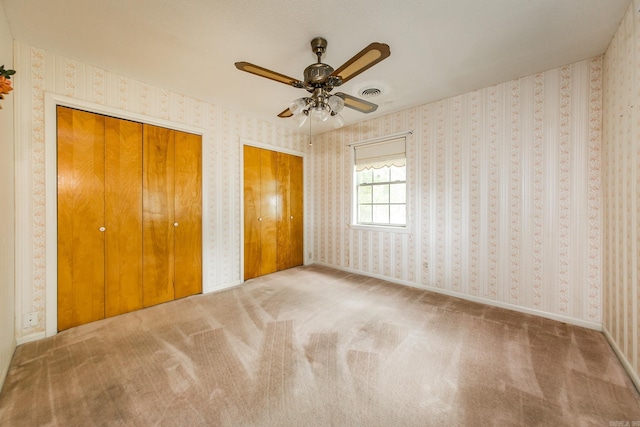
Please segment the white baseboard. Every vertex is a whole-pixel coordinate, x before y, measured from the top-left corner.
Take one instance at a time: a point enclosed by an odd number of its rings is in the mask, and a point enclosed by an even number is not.
[[[40,332],[30,334],[17,338],[16,342],[18,346],[26,343],[36,341],[42,339],[46,337],[44,331]]]
[[[503,302],[475,296],[462,293],[425,285],[381,275],[363,272],[361,271],[320,262],[315,262],[315,264],[332,268],[348,272],[376,278],[399,284],[446,295],[475,302],[519,312],[546,318],[557,321],[598,331],[602,331],[602,324],[598,323],[556,314]]]
[[[608,330],[603,326],[603,332],[610,345],[614,351],[623,366],[634,384],[639,393],[640,391],[640,377],[637,372],[635,372],[631,364],[628,360],[615,341]]]

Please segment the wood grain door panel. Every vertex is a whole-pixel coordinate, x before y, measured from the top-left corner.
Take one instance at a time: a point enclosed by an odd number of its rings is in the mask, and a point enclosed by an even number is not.
[[[276,173],[277,157],[277,153],[269,150],[261,150],[261,164],[260,195],[260,233],[261,237],[260,254],[260,275],[265,275],[277,271],[277,177]]]
[[[243,150],[244,164],[244,279],[246,280],[260,276],[260,264],[261,260],[260,251],[260,243],[261,239],[260,230],[260,206],[261,202],[260,187],[260,166],[261,154],[260,149],[245,145]]]
[[[302,157],[244,145],[244,280],[303,264],[303,188]]]
[[[168,129],[150,125],[144,124],[143,129],[143,289],[143,306],[147,307],[169,301],[174,299],[174,201],[175,197],[174,176],[174,132]]]
[[[290,219],[290,240],[291,244],[290,253],[291,260],[290,267],[303,265],[304,261],[304,214],[303,203],[304,193],[303,158],[298,156],[290,156],[289,168],[290,174],[290,203],[289,207]]]
[[[180,298],[200,293],[202,292],[202,231],[201,150],[201,136],[178,131],[174,131],[175,137],[175,225],[174,229],[175,237],[175,298]]]
[[[106,269],[105,316],[110,317],[142,308],[142,136],[142,124],[134,122],[105,116],[105,166],[106,170],[105,191],[106,246],[105,257]]]
[[[290,190],[291,186],[290,179],[290,158],[294,156],[279,152],[277,154],[277,168],[276,172],[277,180],[277,271],[287,269],[291,267],[291,243],[290,220]]]
[[[104,186],[105,177],[104,160],[104,118],[98,115],[58,106],[57,111],[58,201],[58,331],[103,318],[105,313],[105,273],[104,266],[105,234],[100,229],[105,225]]]

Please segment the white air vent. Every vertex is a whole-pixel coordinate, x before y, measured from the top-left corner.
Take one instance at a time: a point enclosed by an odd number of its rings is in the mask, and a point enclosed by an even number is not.
[[[374,97],[382,94],[382,90],[378,88],[373,87],[375,88],[368,88],[361,90],[360,95],[363,97]]]

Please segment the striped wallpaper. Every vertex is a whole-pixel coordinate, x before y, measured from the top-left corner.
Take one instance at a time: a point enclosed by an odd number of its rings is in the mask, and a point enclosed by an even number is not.
[[[600,170],[602,57],[584,61],[346,127],[314,138],[312,159],[314,259],[324,264],[468,297],[524,309],[562,319],[568,319],[597,328],[602,321],[601,246],[601,175]],[[353,167],[349,144],[408,130],[414,131],[408,140],[409,223],[406,232],[350,228],[352,171]]]
[[[305,169],[305,258],[329,265],[503,305],[596,327],[602,322],[600,160],[602,58],[595,58],[357,124],[315,137],[311,148],[307,145],[308,137],[260,120],[103,70],[21,43],[15,43],[16,67],[23,71],[15,84],[21,99],[16,104],[16,133],[17,187],[25,189],[17,198],[17,318],[30,311],[39,312],[39,325],[28,329],[18,328],[18,338],[44,332],[45,307],[46,239],[44,91],[148,116],[205,129],[204,141],[211,163],[204,165],[210,172],[206,187],[205,226],[210,237],[207,282],[211,290],[240,282],[241,213],[240,190],[242,138],[308,154]],[[404,233],[350,228],[352,160],[348,144],[412,129],[407,141],[409,193],[408,228]]]
[[[23,189],[16,194],[16,266],[16,320],[17,338],[20,343],[25,337],[42,335],[45,331],[46,307],[46,282],[47,269],[55,268],[55,260],[46,259],[46,242],[51,230],[46,229],[46,214],[56,206],[46,206],[45,174],[47,167],[45,153],[47,144],[55,144],[55,139],[46,141],[45,122],[45,92],[51,93],[173,123],[197,127],[203,129],[203,176],[208,175],[209,181],[204,183],[207,205],[203,207],[203,231],[209,237],[206,250],[207,258],[202,261],[207,265],[208,277],[204,277],[204,290],[213,290],[241,283],[241,241],[241,139],[246,139],[274,147],[304,153],[308,146],[308,135],[298,134],[265,121],[257,119],[122,76],[21,43],[16,42],[14,46],[15,56],[15,69],[21,71],[15,77],[16,117],[16,188]],[[22,328],[22,314],[31,312],[38,313],[38,324],[34,327]]]
[[[603,159],[603,230],[604,240],[603,257],[604,307],[603,328],[640,390],[640,170],[640,47],[640,0],[633,0],[616,34],[604,56],[604,106],[602,155]]]

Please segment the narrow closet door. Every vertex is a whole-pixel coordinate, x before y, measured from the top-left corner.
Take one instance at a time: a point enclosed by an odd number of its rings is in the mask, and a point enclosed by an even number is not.
[[[106,236],[106,263],[105,316],[109,317],[142,308],[142,128],[142,124],[105,116],[105,136],[106,152],[105,161],[106,175],[105,186],[106,196],[105,200]]]
[[[174,224],[175,246],[175,298],[180,298],[202,292],[202,239],[201,152],[201,136],[178,131],[174,131],[175,137],[175,209]]]
[[[143,283],[143,306],[146,307],[169,301],[174,299],[174,201],[175,196],[174,177],[174,131],[165,128],[144,124],[143,129]]]
[[[304,249],[303,244],[304,240],[303,205],[303,189],[304,185],[303,168],[303,158],[298,156],[290,156],[289,161],[289,167],[290,185],[289,190],[290,198],[289,211],[290,217],[291,267],[303,265],[304,261]]]
[[[277,271],[277,176],[276,172],[277,164],[277,153],[269,150],[261,150],[260,163],[260,216],[259,220],[260,228],[260,275],[265,275]]]
[[[289,269],[292,265],[291,260],[291,249],[290,208],[290,191],[291,187],[290,176],[290,155],[279,152],[277,154],[277,249],[277,270]]]
[[[94,114],[57,106],[57,142],[58,240],[58,331],[103,318],[105,313],[105,280],[104,257],[105,234],[102,228],[105,224],[104,215],[104,183],[105,177],[104,158],[105,154],[104,133],[104,117]]]
[[[260,231],[260,208],[261,204],[260,185],[260,168],[261,150],[257,148],[245,145],[243,150],[244,164],[244,280],[260,276],[260,242],[261,238]]]

